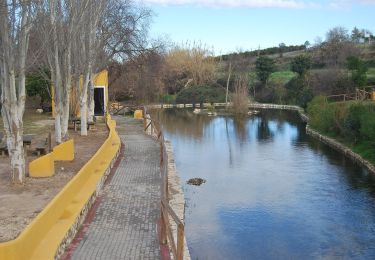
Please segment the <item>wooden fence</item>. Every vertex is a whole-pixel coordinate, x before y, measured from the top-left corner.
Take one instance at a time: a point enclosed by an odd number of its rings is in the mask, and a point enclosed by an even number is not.
[[[168,154],[166,149],[165,144],[164,136],[161,130],[159,123],[153,120],[148,113],[146,106],[143,111],[144,121],[144,128],[145,132],[160,142],[160,150],[161,158],[160,165],[162,181],[161,194],[161,242],[164,244],[168,244],[170,248],[173,255],[174,259],[178,260],[182,260],[184,257],[184,243],[185,237],[184,228],[184,224],[177,215],[174,211],[169,204],[168,174]],[[174,221],[177,227],[177,234],[173,234],[172,226],[170,220]]]

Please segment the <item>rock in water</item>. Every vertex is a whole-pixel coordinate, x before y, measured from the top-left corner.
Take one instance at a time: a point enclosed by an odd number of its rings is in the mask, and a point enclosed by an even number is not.
[[[201,178],[191,178],[193,179],[189,179],[187,182],[187,184],[192,185],[199,186],[204,183],[206,182],[206,180]]]

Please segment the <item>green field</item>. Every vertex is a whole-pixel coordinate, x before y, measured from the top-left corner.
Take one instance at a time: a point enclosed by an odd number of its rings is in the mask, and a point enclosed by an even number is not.
[[[285,85],[287,83],[294,77],[297,75],[297,74],[291,71],[279,71],[271,74],[269,81],[270,83],[279,84]]]

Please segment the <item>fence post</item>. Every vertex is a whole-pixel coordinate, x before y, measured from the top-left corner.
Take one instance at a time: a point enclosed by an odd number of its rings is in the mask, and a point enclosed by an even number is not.
[[[147,125],[146,114],[146,109],[147,108],[143,107],[143,118],[144,120],[143,125],[144,125],[143,128],[145,132],[146,130]]]
[[[163,205],[161,203],[161,221],[160,234],[161,232],[160,237],[161,243],[165,245],[166,243],[167,245],[167,239],[166,228],[165,224],[166,225],[164,218],[165,218],[164,213]]]
[[[181,260],[183,259],[184,249],[184,229],[183,225],[179,224],[178,226],[177,235],[177,260]]]

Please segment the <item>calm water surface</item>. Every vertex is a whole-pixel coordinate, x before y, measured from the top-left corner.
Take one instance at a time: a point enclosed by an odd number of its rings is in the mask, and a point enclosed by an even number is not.
[[[326,146],[314,140],[305,134],[305,126],[294,113],[282,111],[262,111],[259,115],[242,119],[231,117],[211,117],[195,114],[186,110],[165,110],[154,113],[162,124],[166,138],[172,141],[178,171],[181,177],[186,198],[186,235],[192,259],[273,259],[340,258],[375,259],[375,178],[365,170]],[[199,187],[186,185],[186,181],[194,176],[206,179],[206,183]]]

